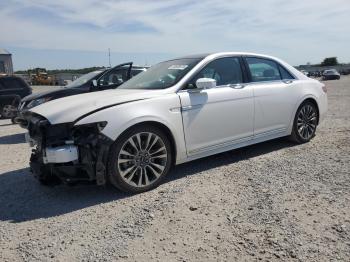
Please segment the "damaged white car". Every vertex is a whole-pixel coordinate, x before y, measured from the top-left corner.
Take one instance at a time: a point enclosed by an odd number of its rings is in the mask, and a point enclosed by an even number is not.
[[[120,190],[136,193],[145,191],[156,187],[174,165],[256,143],[284,136],[288,136],[298,143],[305,143],[314,137],[317,126],[325,115],[327,108],[327,96],[324,84],[309,78],[279,59],[264,55],[229,52],[191,56],[162,62],[141,73],[122,85],[117,89],[68,97],[51,101],[36,107],[26,113],[29,133],[28,140],[34,145],[30,165],[34,174],[40,181],[45,183],[56,177],[67,184],[77,181],[95,181],[99,186],[109,181]]]

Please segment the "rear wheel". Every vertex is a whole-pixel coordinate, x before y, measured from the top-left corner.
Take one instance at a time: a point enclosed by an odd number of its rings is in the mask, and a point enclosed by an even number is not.
[[[163,131],[158,128],[151,126],[138,126],[127,131],[113,144],[109,156],[108,169],[110,181],[114,186],[123,191],[133,193],[140,193],[155,188],[167,174],[172,164],[173,159],[170,141]]]
[[[315,135],[318,119],[318,112],[316,106],[312,103],[308,101],[302,104],[298,109],[294,120],[292,133],[290,137],[292,140],[298,143],[305,143],[311,140]]]

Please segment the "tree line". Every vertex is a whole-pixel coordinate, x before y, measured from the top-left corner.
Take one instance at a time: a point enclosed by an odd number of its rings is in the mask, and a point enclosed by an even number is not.
[[[42,69],[39,71],[45,71],[50,75],[62,73],[81,74],[85,74],[90,72],[106,68],[104,67],[98,67],[94,66],[96,67],[91,67],[79,69],[61,69],[47,70],[44,68],[37,68],[25,70],[21,70],[14,72],[17,74],[29,74],[32,72],[36,72],[37,70],[38,69]]]

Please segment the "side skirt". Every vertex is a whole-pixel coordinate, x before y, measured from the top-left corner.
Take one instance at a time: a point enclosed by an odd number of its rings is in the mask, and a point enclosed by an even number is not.
[[[278,138],[290,135],[291,134],[284,130],[284,131],[279,132],[262,136],[262,135],[256,136],[258,137],[253,137],[252,139],[241,142],[235,143],[211,150],[209,150],[199,153],[191,155],[184,159],[178,160],[176,163],[176,165],[188,162],[205,157],[232,150],[235,149],[259,143]]]

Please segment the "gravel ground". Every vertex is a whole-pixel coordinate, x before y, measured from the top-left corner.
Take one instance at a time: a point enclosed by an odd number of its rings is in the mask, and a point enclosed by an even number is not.
[[[125,195],[108,186],[102,187],[91,185],[45,187],[40,185],[29,173],[28,164],[30,149],[24,142],[24,130],[6,120],[0,121],[0,261],[218,261],[350,261],[350,92],[350,77],[344,77],[339,81],[328,81],[329,111],[326,120],[319,126],[316,137],[308,144],[296,145],[280,139],[217,155],[178,166],[163,184],[153,191],[137,195]]]

